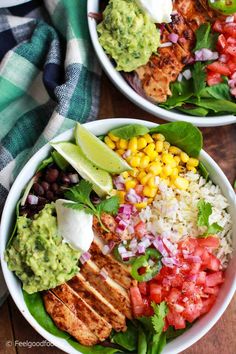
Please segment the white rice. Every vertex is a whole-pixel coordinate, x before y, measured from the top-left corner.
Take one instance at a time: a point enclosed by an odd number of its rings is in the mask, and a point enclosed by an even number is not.
[[[157,182],[160,193],[156,195],[155,199],[152,205],[144,209],[140,213],[140,217],[142,221],[147,222],[148,231],[157,236],[166,237],[172,242],[175,243],[188,237],[197,237],[201,235],[206,231],[206,227],[198,227],[197,222],[198,211],[197,204],[201,198],[212,205],[212,213],[209,219],[210,224],[216,222],[224,229],[217,234],[220,239],[220,246],[216,254],[221,261],[224,268],[227,265],[228,259],[232,251],[232,222],[231,217],[226,209],[229,205],[226,199],[222,194],[220,188],[216,186],[210,181],[206,183],[206,180],[197,173],[188,172],[185,176],[189,181],[189,188],[185,191],[177,190],[167,186],[164,182],[157,178]]]

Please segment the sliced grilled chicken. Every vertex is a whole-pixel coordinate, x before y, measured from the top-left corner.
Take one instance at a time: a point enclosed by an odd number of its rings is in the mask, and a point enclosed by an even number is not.
[[[110,335],[112,328],[111,324],[110,324],[102,317],[98,313],[94,311],[92,307],[72,289],[69,285],[65,283],[51,290],[74,314],[77,318],[81,320],[90,330],[93,333],[97,336],[100,341],[104,341]]]
[[[105,269],[110,277],[122,286],[127,289],[129,289],[131,285],[132,279],[133,279],[130,273],[130,267],[127,266],[115,260],[113,256],[109,254],[105,256],[102,252],[104,245],[104,244],[100,238],[99,238],[95,235],[94,241],[93,242],[89,250],[90,253],[92,257],[91,259],[100,269],[103,268]]]
[[[93,228],[96,233],[103,239],[107,242],[112,241],[116,243],[118,243],[122,240],[129,239],[130,237],[128,234],[127,230],[126,230],[122,233],[117,234],[116,230],[117,224],[113,216],[105,213],[103,213],[101,217],[102,222],[104,225],[109,231],[106,231],[101,225],[98,219],[94,215],[93,222]]]
[[[88,346],[96,345],[99,341],[96,335],[92,333],[88,327],[72,312],[70,310],[59,298],[50,291],[46,291],[43,295],[44,302],[46,310],[52,318],[57,327],[64,331],[68,332],[70,334],[82,344]]]
[[[131,311],[131,307],[129,295],[127,291],[112,279],[108,276],[104,279],[100,274],[100,270],[95,263],[90,260],[81,267],[81,273],[96,290],[105,297],[105,299],[109,302],[118,310],[122,313],[128,318],[131,319],[132,317]]]
[[[85,279],[81,273],[78,273],[75,277],[68,282],[69,286],[74,289],[74,290],[81,298],[85,300],[87,304],[91,306],[94,310],[108,322],[112,325],[112,326],[117,332],[122,331],[126,331],[127,327],[126,326],[125,316],[111,305],[93,286],[91,286],[89,282]]]

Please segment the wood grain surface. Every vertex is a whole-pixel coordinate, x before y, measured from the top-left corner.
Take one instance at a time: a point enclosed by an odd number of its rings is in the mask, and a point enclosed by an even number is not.
[[[53,346],[49,343],[45,344],[44,340],[28,323],[19,312],[10,296],[5,303],[0,309],[0,354],[59,354],[63,352]],[[212,329],[200,340],[191,347],[181,354],[236,354],[236,298],[234,298],[222,317]],[[204,148],[215,160],[223,170],[231,183],[235,182],[236,176],[236,125],[222,127],[201,129],[204,136]],[[120,117],[137,118],[163,123],[164,121],[156,118],[137,107],[129,101],[111,84],[104,74],[102,79],[101,102],[99,119]],[[31,348],[27,345],[27,341],[34,342],[36,345]],[[39,345],[46,344],[43,346]]]

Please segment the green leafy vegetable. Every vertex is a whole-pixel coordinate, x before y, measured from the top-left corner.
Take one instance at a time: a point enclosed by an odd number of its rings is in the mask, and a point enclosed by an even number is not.
[[[43,160],[39,165],[36,171],[37,172],[41,171],[42,170],[50,164],[53,163],[53,159],[51,155],[50,157],[47,157],[49,158]]]
[[[192,96],[193,92],[193,84],[192,80],[186,80],[184,77],[181,82],[177,81],[171,84],[171,88],[172,96],[168,98],[166,102],[162,104],[160,104],[160,106],[168,109],[172,109],[178,107],[178,106],[182,106],[185,101]]]
[[[196,51],[205,48],[212,50],[215,50],[216,47],[216,43],[218,38],[218,34],[216,33],[212,33],[211,30],[211,24],[209,23],[204,23],[199,27],[195,33],[196,35],[196,45],[194,49],[194,51]]]
[[[95,205],[91,202],[90,195],[92,191],[92,185],[89,181],[81,180],[79,184],[69,189],[65,193],[65,197],[72,201],[76,203],[66,203],[64,204],[66,207],[78,210],[82,210],[85,212],[96,216],[104,229],[108,231],[104,226],[101,220],[101,214],[104,212],[114,215],[117,214],[119,205],[119,199],[116,195],[108,199],[102,200],[99,204]]]
[[[84,354],[114,354],[119,352],[123,352],[120,350],[115,348],[107,347],[101,345],[97,345],[90,347],[82,345],[73,339],[71,338],[67,339],[67,341],[69,344],[77,350]]]
[[[206,109],[201,107],[187,108],[186,106],[188,105],[185,105],[185,107],[183,106],[178,108],[178,110],[189,115],[204,117],[208,115],[207,114],[210,112]]]
[[[206,181],[210,180],[209,179],[209,173],[207,169],[204,164],[200,161],[199,163],[199,167],[198,168],[201,174]]]
[[[154,315],[150,317],[143,317],[139,318],[140,323],[141,322],[143,330],[146,335],[147,345],[147,354],[160,354],[166,342],[166,338],[165,333],[163,333],[164,324],[164,320],[168,310],[167,306],[165,302],[161,302],[159,306],[158,304],[152,303],[152,306],[154,310]]]
[[[196,97],[200,97],[201,95],[202,90],[206,87],[206,77],[205,64],[203,64],[200,62],[196,62],[193,67],[192,74],[193,81],[194,93]]]
[[[234,182],[234,186],[233,184],[235,191],[236,189],[236,179]]]
[[[227,112],[233,114],[235,114],[236,112],[236,103],[233,103],[233,102],[221,99],[207,98],[203,98],[199,99],[195,98],[191,98],[187,100],[187,103],[189,103],[212,110],[217,113],[218,112]]]
[[[193,157],[197,157],[198,156],[203,145],[203,139],[202,134],[199,129],[190,123],[184,122],[174,122],[160,125],[154,128],[150,129],[150,133],[162,133],[165,137],[168,142],[180,148],[188,154]]]
[[[14,227],[10,237],[7,243],[6,249],[7,248],[11,245],[12,241],[15,236],[17,229],[17,223],[19,215],[19,210],[21,202],[21,199],[20,199],[17,204],[16,207],[16,219]]]
[[[198,218],[197,222],[198,226],[203,226],[207,227],[207,231],[200,237],[206,237],[211,234],[214,234],[218,232],[223,230],[223,228],[219,225],[217,223],[209,224],[209,218],[212,213],[212,206],[210,203],[206,202],[202,199],[198,202],[197,206],[198,208]]]
[[[222,83],[208,87],[205,88],[205,91],[202,91],[202,97],[212,97],[218,99],[228,100],[231,101],[232,99],[230,92],[229,85],[226,83]]]
[[[62,170],[65,171],[66,169],[69,165],[69,164],[55,149],[51,154],[52,157],[57,166]]]
[[[142,125],[138,124],[129,124],[131,125],[126,125],[119,128],[114,129],[109,132],[120,138],[127,140],[131,138],[136,136],[140,136],[144,135],[149,132],[147,131],[150,130],[146,127]]]
[[[110,341],[119,345],[125,349],[129,351],[133,351],[137,348],[138,336],[137,329],[131,321],[128,321],[127,326],[127,330],[124,332],[115,333],[112,337]]]

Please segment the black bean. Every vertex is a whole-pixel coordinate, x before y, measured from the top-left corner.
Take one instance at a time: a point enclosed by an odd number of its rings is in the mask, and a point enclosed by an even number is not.
[[[58,184],[57,183],[53,183],[51,186],[51,190],[54,192],[57,192],[59,188]]]
[[[41,184],[41,185],[43,188],[45,192],[49,190],[50,188],[50,184],[47,182],[46,181],[42,181]]]
[[[47,182],[52,183],[56,181],[59,175],[59,171],[58,170],[54,168],[49,168],[51,169],[48,169],[46,173],[45,178]]]
[[[47,199],[43,197],[39,197],[38,200],[38,204],[41,205],[45,205],[47,201]]]
[[[46,194],[46,198],[50,201],[54,200],[54,193],[51,191],[47,191]]]
[[[36,194],[36,195],[40,196],[44,195],[44,188],[38,183],[34,183],[33,185],[33,189]]]
[[[69,175],[67,175],[63,172],[60,173],[60,177],[59,177],[61,182],[64,184],[65,183],[70,183],[70,178],[67,176]]]

